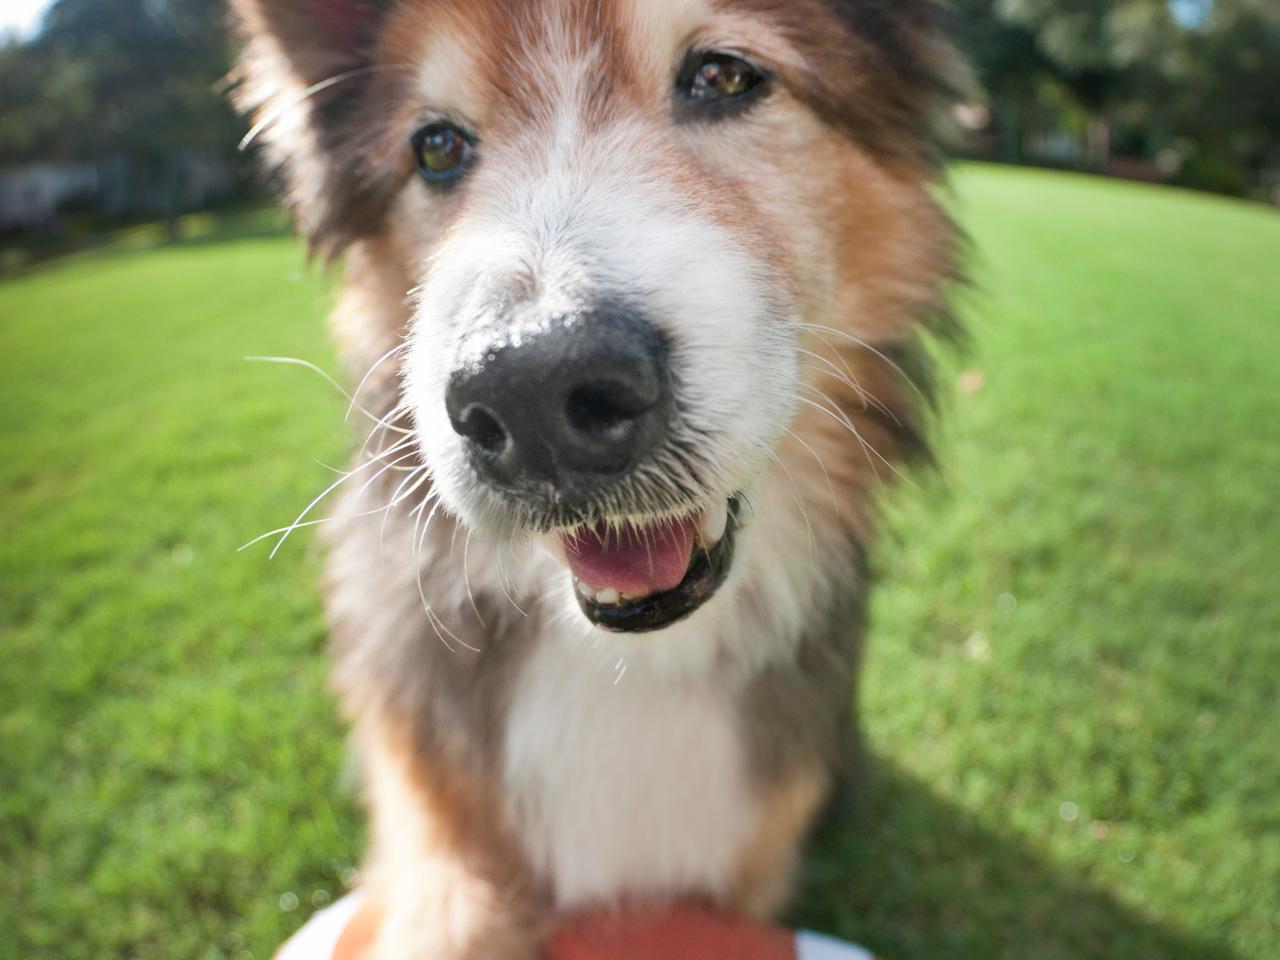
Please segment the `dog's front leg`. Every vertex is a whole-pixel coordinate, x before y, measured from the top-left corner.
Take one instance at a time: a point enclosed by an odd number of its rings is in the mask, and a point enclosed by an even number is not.
[[[374,837],[365,878],[366,902],[363,917],[371,944],[366,960],[534,960],[549,929],[548,902],[503,823],[500,808],[483,775],[440,757],[424,756],[420,745],[412,751],[383,728],[361,730]]]

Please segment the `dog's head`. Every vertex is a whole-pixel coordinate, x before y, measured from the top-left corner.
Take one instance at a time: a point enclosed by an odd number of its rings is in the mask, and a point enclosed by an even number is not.
[[[938,286],[949,267],[949,232],[925,189],[934,165],[928,131],[946,57],[933,0],[236,0],[247,48],[245,102],[257,111],[273,156],[285,166],[301,227],[326,254],[364,244],[359,268],[402,278],[406,301],[403,397],[442,503],[472,529],[503,537],[541,535],[570,567],[585,616],[606,629],[647,630],[672,624],[711,597],[734,567],[735,536],[772,492],[788,525],[804,524],[819,547],[863,518],[860,497],[910,440],[912,417],[894,360],[922,314],[939,306]],[[771,548],[767,532],[753,546],[763,557]]]

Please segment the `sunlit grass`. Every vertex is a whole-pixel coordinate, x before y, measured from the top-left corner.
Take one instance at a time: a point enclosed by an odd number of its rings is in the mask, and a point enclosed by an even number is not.
[[[861,706],[872,761],[860,803],[821,837],[796,918],[866,943],[888,958],[1271,957],[1280,934],[1280,374],[1280,217],[1258,207],[1083,178],[986,168],[958,172],[956,210],[974,239],[980,293],[966,302],[980,391],[956,395],[942,437],[943,480],[924,478],[894,506],[895,539],[884,548]],[[122,245],[0,283],[0,408],[4,414],[0,525],[0,957],[263,957],[318,904],[340,894],[362,847],[362,824],[346,779],[343,737],[327,687],[314,551],[301,535],[274,560],[239,545],[291,518],[332,476],[315,461],[340,462],[348,445],[341,401],[304,370],[245,364],[244,355],[294,355],[333,365],[322,324],[328,286],[267,216],[203,226],[196,242],[133,252]]]

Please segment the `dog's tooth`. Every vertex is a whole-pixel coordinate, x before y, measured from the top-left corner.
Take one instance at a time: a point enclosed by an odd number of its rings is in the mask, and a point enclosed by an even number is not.
[[[699,526],[699,532],[704,545],[709,547],[717,544],[724,535],[727,525],[728,513],[727,502],[719,501],[707,508],[702,515]]]
[[[590,588],[580,580],[575,578],[574,583],[575,588],[579,595],[588,599],[593,599],[593,594]]]
[[[605,605],[616,605],[621,599],[620,593],[616,589],[610,588],[600,590],[596,593],[595,598],[596,602]]]

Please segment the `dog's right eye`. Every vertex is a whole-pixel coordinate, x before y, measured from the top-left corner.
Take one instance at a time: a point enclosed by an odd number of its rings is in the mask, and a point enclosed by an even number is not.
[[[472,162],[474,150],[474,139],[456,125],[442,121],[429,124],[416,132],[411,141],[419,173],[428,182],[442,186],[448,186],[462,175]]]
[[[700,114],[713,117],[720,116],[743,109],[768,90],[770,77],[767,71],[734,54],[708,50],[695,50],[690,52],[680,70],[677,79],[677,91],[686,114]]]

